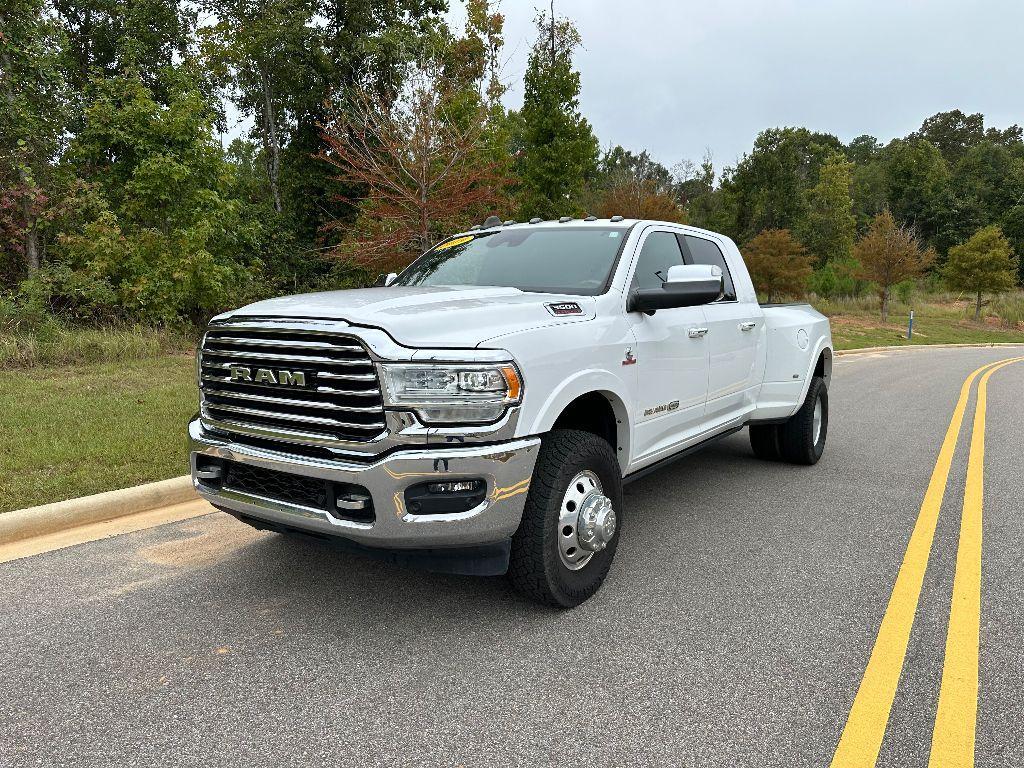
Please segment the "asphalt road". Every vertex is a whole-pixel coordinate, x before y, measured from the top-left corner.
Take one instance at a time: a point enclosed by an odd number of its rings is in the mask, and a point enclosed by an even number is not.
[[[0,765],[177,766],[411,766],[558,765],[827,766],[832,758],[868,659],[963,379],[982,364],[1024,352],[1003,348],[913,351],[839,358],[834,369],[828,447],[817,467],[800,468],[754,460],[744,432],[628,487],[623,538],[609,578],[599,595],[570,613],[542,609],[512,594],[504,580],[439,576],[390,566],[311,543],[254,531],[219,513],[0,565]],[[1024,462],[1019,447],[1024,428],[1023,363],[996,372],[988,388],[977,766],[1024,766],[1024,678],[1022,582]],[[878,765],[927,766],[942,669],[970,435],[972,401],[956,455],[904,667]]]

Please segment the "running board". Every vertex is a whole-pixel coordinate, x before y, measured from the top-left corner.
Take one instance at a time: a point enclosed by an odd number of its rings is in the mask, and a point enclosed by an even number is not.
[[[630,473],[623,477],[624,485],[635,481],[651,473],[659,470],[693,453],[698,451],[719,440],[735,433],[742,429],[746,423],[730,428],[662,459],[648,466]]]

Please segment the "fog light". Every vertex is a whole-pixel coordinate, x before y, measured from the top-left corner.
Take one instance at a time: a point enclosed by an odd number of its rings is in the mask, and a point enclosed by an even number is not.
[[[437,483],[433,483],[428,486],[429,493],[439,493],[443,494],[476,491],[482,484],[482,480],[466,480]]]
[[[487,491],[487,484],[482,478],[472,478],[447,481],[421,483],[408,488],[405,492],[406,506],[410,513],[422,515],[458,513],[469,511],[484,503]]]

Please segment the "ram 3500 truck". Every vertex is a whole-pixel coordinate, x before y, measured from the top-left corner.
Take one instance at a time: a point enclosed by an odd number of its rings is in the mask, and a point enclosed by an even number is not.
[[[595,594],[609,571],[623,527],[623,484],[745,426],[757,457],[806,464],[818,462],[826,440],[832,345],[828,320],[807,305],[761,306],[737,246],[725,236],[668,222],[588,218],[526,223],[488,223],[442,241],[380,287],[284,297],[260,302],[212,319],[196,357],[201,410],[189,425],[192,473],[197,491],[218,508],[257,528],[322,536],[354,548],[454,573],[509,574],[517,589],[544,603],[568,608]]]

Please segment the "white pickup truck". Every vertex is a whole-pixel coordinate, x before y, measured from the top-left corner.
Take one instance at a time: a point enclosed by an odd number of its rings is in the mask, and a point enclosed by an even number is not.
[[[828,320],[807,305],[761,306],[736,244],[722,235],[686,226],[618,218],[501,223],[492,217],[482,226],[446,239],[379,287],[285,297],[264,301],[213,318],[196,357],[201,410],[189,424],[192,472],[196,488],[211,504],[260,529],[319,536],[359,550],[452,573],[509,574],[517,589],[544,603],[568,608],[596,593],[609,570],[623,529],[623,484],[745,426],[756,456],[814,465],[826,441],[832,344]]]

